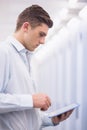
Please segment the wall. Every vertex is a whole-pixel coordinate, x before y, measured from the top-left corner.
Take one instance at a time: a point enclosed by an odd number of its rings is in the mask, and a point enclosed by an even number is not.
[[[86,80],[87,74],[87,28],[87,23],[86,19],[87,17],[86,13],[87,11],[87,7],[80,12],[78,16],[73,18],[49,41],[46,45],[36,52],[36,53],[32,58],[32,62],[31,62],[33,74],[35,79],[38,84],[38,88],[40,92],[42,92],[46,93],[50,96],[52,101],[52,105],[50,109],[47,111],[49,111],[53,110],[57,108],[57,109],[67,104],[73,103],[74,102],[78,102],[80,105],[79,109],[75,110],[71,116],[71,117],[54,128],[52,127],[44,128],[44,130],[58,130],[56,129],[63,130],[86,130],[87,128],[87,122],[86,124],[87,118],[86,112],[87,108],[87,96],[86,92],[87,84],[87,78]]]

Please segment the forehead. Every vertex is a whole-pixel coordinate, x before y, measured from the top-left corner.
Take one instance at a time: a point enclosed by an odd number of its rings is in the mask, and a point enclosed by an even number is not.
[[[42,23],[42,24],[34,28],[38,31],[47,33],[49,28],[46,24]]]

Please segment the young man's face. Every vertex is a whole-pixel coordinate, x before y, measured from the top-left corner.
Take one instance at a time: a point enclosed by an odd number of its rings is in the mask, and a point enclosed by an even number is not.
[[[47,25],[45,24],[41,24],[41,25],[34,28],[32,28],[29,24],[27,31],[24,35],[24,45],[28,50],[32,51],[36,50],[34,49],[37,48],[40,44],[44,44],[46,35],[47,35],[48,29],[49,29]]]

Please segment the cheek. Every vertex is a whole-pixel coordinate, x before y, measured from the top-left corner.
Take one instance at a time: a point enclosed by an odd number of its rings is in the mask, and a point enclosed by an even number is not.
[[[28,38],[28,42],[30,42],[30,44],[34,45],[38,44],[39,40],[39,38],[38,33],[34,32],[32,33],[30,33],[27,38]]]
[[[38,36],[35,36],[31,37],[31,39],[32,43],[33,41],[33,44],[38,43],[39,39]]]

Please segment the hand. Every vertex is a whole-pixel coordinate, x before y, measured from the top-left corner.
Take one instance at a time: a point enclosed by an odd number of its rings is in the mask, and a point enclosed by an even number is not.
[[[49,97],[45,94],[37,93],[39,94],[36,94],[32,95],[33,99],[33,105],[35,108],[39,108],[44,111],[48,109],[51,105],[51,102]]]
[[[56,125],[62,121],[66,120],[71,114],[73,111],[74,110],[71,110],[67,112],[58,116],[53,117],[52,120],[53,124]]]

